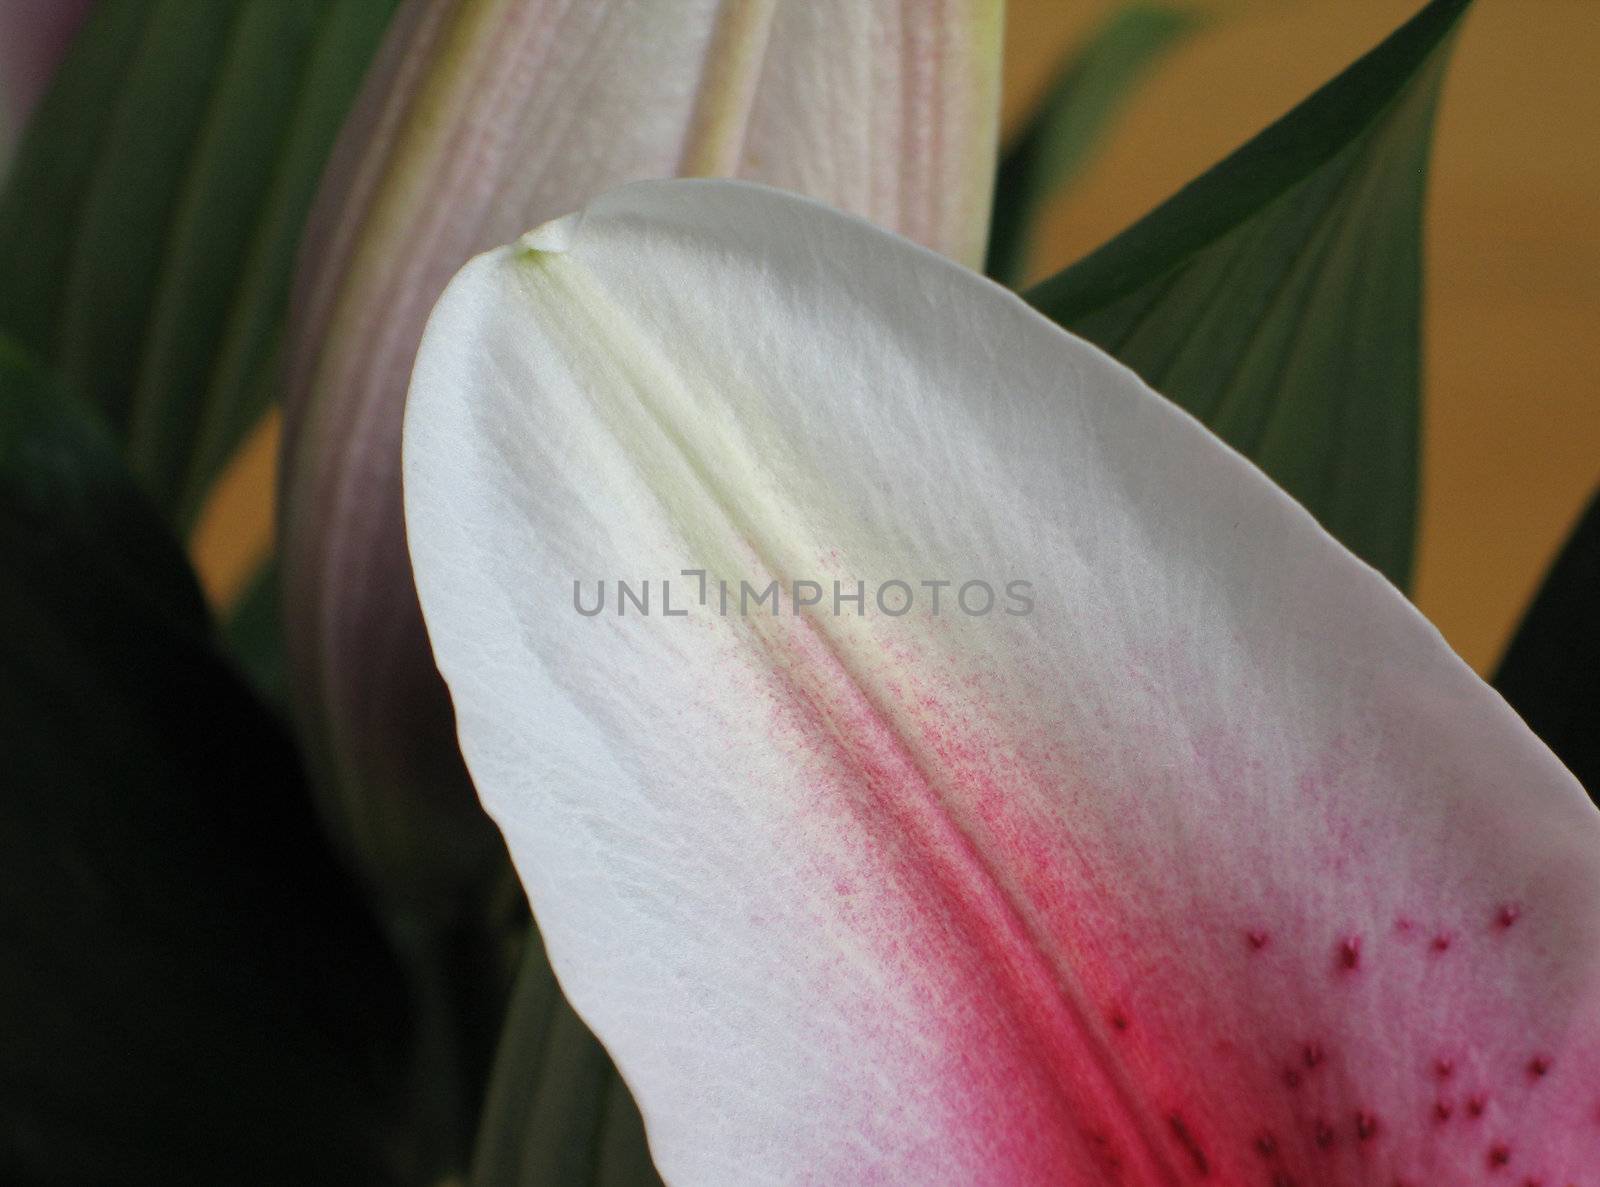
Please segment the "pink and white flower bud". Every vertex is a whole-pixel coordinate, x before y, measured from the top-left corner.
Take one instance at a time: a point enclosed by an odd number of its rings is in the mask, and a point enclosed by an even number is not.
[[[333,815],[371,877],[393,893],[439,901],[498,867],[496,835],[480,812],[457,754],[451,708],[426,643],[404,543],[399,466],[402,406],[425,319],[451,276],[470,257],[630,180],[681,175],[734,175],[805,192],[971,264],[981,258],[997,140],[1001,0],[412,0],[403,6],[336,150],[305,246],[291,337],[280,509],[284,606],[299,722]]]

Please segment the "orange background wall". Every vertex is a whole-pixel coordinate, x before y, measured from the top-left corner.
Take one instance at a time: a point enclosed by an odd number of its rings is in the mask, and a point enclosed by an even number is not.
[[[1428,216],[1427,388],[1422,526],[1416,599],[1461,654],[1481,670],[1489,670],[1549,561],[1600,475],[1600,88],[1593,79],[1600,56],[1600,0],[1479,0],[1458,44],[1443,103]],[[1192,5],[1210,16],[1207,26],[1164,62],[1129,106],[1087,175],[1053,209],[1033,266],[1042,276],[1099,244],[1306,95],[1414,12],[1421,0],[1214,0]],[[270,493],[275,424],[255,436],[218,493],[192,544],[209,591],[222,603],[233,597],[270,545]],[[1011,129],[1041,93],[1056,62],[1115,5],[1111,0],[1011,0],[1008,16],[1005,122]]]

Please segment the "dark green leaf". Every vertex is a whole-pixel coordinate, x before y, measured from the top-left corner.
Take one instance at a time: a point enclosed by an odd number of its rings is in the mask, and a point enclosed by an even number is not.
[[[1064,63],[1054,82],[1015,140],[1008,146],[999,166],[986,272],[1002,284],[1015,285],[1023,278],[1037,221],[1045,204],[1077,176],[1133,91],[1155,63],[1200,23],[1192,13],[1159,4],[1137,3],[1116,11],[1083,46]]]
[[[212,479],[275,395],[277,345],[296,244],[322,165],[397,0],[106,0],[92,14],[27,134],[0,206],[0,328],[60,372],[71,391],[102,412],[129,453],[136,477],[182,528],[190,524]]]
[[[640,1113],[606,1053],[563,998],[547,962],[542,942],[535,931],[530,937],[503,1035],[479,1132],[472,1173],[472,1187],[658,1187],[660,1181],[650,1159]]]
[[[323,844],[288,739],[219,655],[192,572],[163,523],[126,474],[110,437],[7,348],[0,348],[0,870],[0,1180],[10,1184],[380,1184],[393,1182],[401,1137],[379,1083],[394,1079],[405,1031],[400,974],[373,921]]]
[[[1576,776],[1600,805],[1600,496],[1596,494],[1536,596],[1503,659],[1494,681],[1497,689]]]
[[[1347,545],[1404,588],[1412,569],[1418,478],[1422,211],[1434,113],[1452,34],[1471,0],[1434,0],[1394,35],[1279,121],[1118,237],[1028,294],[1028,299],[1052,319],[1106,348],[1263,468]]]
[[[251,580],[224,625],[224,634],[229,650],[259,693],[271,704],[284,704],[287,693],[287,679],[280,618],[278,565],[275,557],[268,560]]]

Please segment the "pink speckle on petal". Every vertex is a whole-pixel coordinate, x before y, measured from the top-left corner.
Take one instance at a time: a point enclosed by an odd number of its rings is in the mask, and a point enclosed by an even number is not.
[[[1183,1116],[1177,1113],[1171,1113],[1168,1118],[1169,1125],[1174,1138],[1187,1155],[1196,1173],[1202,1177],[1210,1174],[1210,1161],[1203,1147]]]
[[[1354,971],[1359,967],[1361,956],[1361,941],[1359,936],[1349,936],[1340,941],[1338,952],[1339,967],[1345,971]]]
[[[1499,1001],[1479,1005],[1468,993],[1477,960],[1519,958],[1523,936],[1492,944],[1486,925],[1509,916],[1494,890],[1460,915],[1452,902],[1380,885],[1371,900],[1348,878],[1303,901],[1266,894],[1247,876],[1236,892],[1202,899],[1183,886],[1170,903],[1123,871],[1118,830],[1103,841],[1088,826],[1101,802],[1094,737],[1065,748],[1051,736],[1021,736],[1005,722],[1012,705],[957,664],[929,673],[933,659],[890,655],[879,673],[870,654],[835,645],[803,623],[775,642],[786,660],[771,673],[783,742],[817,768],[806,807],[849,840],[841,859],[822,868],[867,946],[880,945],[928,1013],[940,1077],[937,1104],[950,1131],[967,1130],[1000,1182],[1228,1184],[1307,1187],[1322,1183],[1430,1185],[1441,1168],[1483,1176],[1490,1141],[1516,1142],[1523,1167],[1501,1179],[1515,1185],[1538,1159],[1523,1107],[1550,1108],[1563,1084],[1527,1091],[1557,1061],[1582,1062],[1546,1032],[1484,1038]],[[1338,810],[1343,774],[1333,769],[1315,785],[1334,837],[1306,877],[1328,875],[1331,851],[1347,856],[1353,873],[1383,841]],[[1184,775],[1225,788],[1254,777],[1223,740],[1204,739],[1202,763],[1216,772]],[[1212,1028],[1217,1004],[1242,1000],[1242,1014]],[[1071,807],[1064,833],[1053,813],[1057,800]],[[1416,1046],[1391,1040],[1413,1021]]]
[[[1314,1140],[1318,1147],[1325,1150],[1332,1147],[1336,1139],[1336,1135],[1334,1129],[1326,1120],[1318,1119],[1314,1129]]]

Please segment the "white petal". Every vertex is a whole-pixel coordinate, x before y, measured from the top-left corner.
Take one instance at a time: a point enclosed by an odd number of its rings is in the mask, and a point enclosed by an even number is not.
[[[1121,367],[980,278],[888,234],[800,199],[733,182],[631,186],[463,271],[435,311],[420,356],[405,424],[409,539],[426,619],[474,780],[509,842],[566,991],[614,1055],[643,1107],[659,1166],[676,1183],[1094,1184],[1463,1182],[1497,1169],[1561,1184],[1599,1166],[1600,820],[1575,782],[1398,594],[1247,464]],[[690,606],[682,570],[785,589],[781,616]],[[573,582],[651,580],[653,613],[575,613]],[[951,595],[969,581],[1031,581],[1032,613],[963,614]],[[790,585],[866,581],[869,613],[790,612]],[[873,607],[875,590],[907,580],[919,605],[902,618]],[[948,580],[941,615],[930,614],[922,580]],[[688,616],[662,615],[662,578]]]

